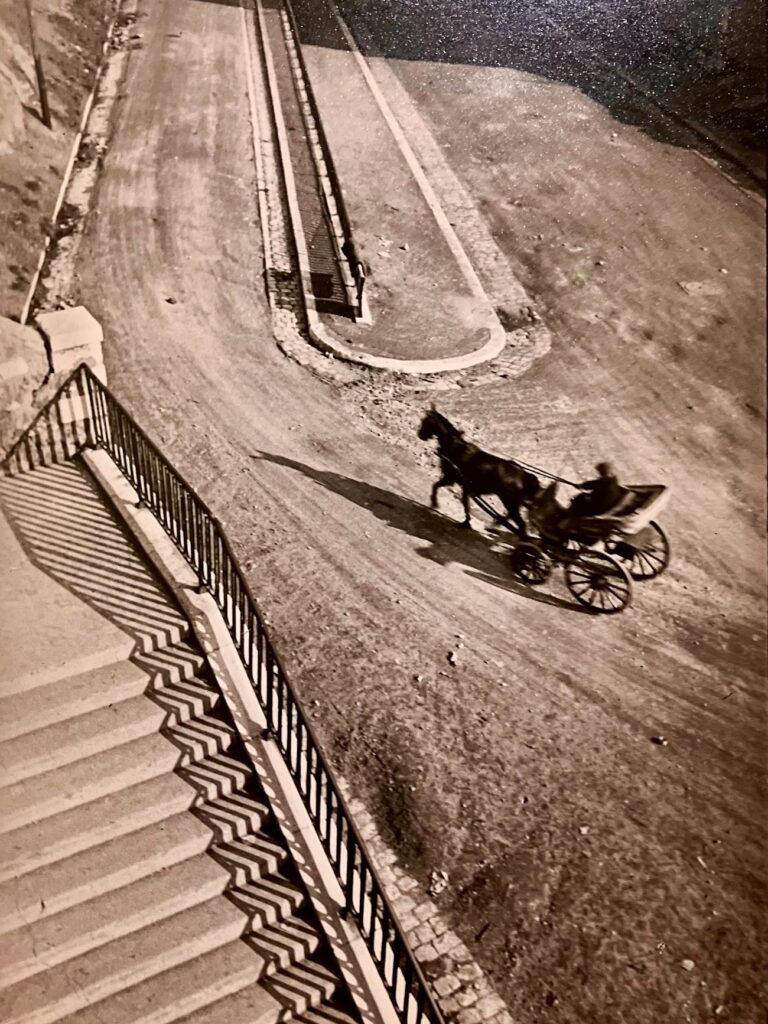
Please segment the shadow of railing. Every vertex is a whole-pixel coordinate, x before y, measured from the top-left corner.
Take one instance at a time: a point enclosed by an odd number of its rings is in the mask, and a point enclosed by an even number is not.
[[[0,499],[12,528],[31,563],[63,586],[90,607],[135,639],[137,652],[148,652],[177,643],[188,630],[182,614],[174,610],[172,598],[153,576],[104,504],[85,470],[71,461],[40,468],[37,472],[0,480]]]

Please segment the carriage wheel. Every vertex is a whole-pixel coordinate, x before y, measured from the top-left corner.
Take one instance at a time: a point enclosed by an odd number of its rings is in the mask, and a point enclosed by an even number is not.
[[[668,566],[670,559],[670,546],[668,538],[660,526],[655,522],[651,522],[648,527],[652,532],[652,536],[648,543],[642,550],[633,548],[619,539],[612,540],[606,544],[606,548],[627,570],[633,579],[640,581],[652,579],[660,575]]]
[[[632,583],[629,573],[619,561],[605,552],[589,550],[585,550],[576,558],[564,566],[566,584],[573,597],[582,605],[598,613],[615,614],[620,612],[629,605],[632,595]]]
[[[537,585],[543,583],[549,578],[552,568],[551,559],[539,545],[528,542],[523,542],[515,547],[511,554],[512,568],[515,575],[522,580],[530,585]]]

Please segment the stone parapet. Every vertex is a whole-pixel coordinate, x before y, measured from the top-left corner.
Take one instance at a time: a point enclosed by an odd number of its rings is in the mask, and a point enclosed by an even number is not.
[[[36,319],[39,327],[47,343],[53,373],[66,373],[82,362],[86,362],[101,380],[106,383],[102,352],[103,332],[100,324],[84,306],[78,306],[52,312],[39,314]]]

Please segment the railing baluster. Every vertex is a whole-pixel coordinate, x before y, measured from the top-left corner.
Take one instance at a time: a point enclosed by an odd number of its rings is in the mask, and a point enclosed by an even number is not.
[[[50,461],[57,464],[59,460],[56,449],[56,441],[51,420],[51,414],[49,413],[44,418],[48,445],[50,453]]]

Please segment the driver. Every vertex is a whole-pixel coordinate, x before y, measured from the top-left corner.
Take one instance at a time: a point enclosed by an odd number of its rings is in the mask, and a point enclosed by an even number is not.
[[[583,492],[574,498],[567,510],[568,519],[600,515],[605,513],[619,502],[625,493],[625,489],[621,487],[613,467],[609,462],[602,462],[594,466],[599,476],[595,479],[587,481],[579,485],[579,490]]]

